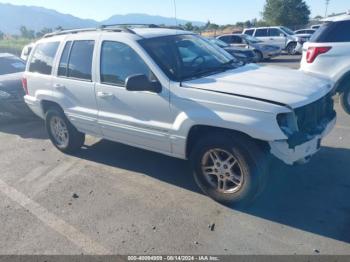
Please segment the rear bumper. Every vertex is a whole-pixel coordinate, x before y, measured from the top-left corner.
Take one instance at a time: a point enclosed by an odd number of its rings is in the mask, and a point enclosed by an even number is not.
[[[336,123],[336,117],[331,121],[330,121],[324,131],[319,135],[313,137],[308,141],[295,147],[296,148],[291,148],[286,140],[269,142],[270,148],[270,153],[287,164],[292,165],[298,163],[305,163],[309,161],[311,157],[317,153],[320,149],[322,139],[331,132],[334,127]]]
[[[35,114],[41,118],[44,118],[44,113],[42,109],[40,101],[33,97],[26,95],[25,97],[24,95],[24,100],[27,105],[34,113]]]

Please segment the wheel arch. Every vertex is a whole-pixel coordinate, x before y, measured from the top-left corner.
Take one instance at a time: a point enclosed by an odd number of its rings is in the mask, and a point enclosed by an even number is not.
[[[42,100],[41,103],[41,107],[44,114],[45,115],[47,111],[51,108],[53,108],[53,107],[58,109],[63,112],[64,112],[62,108],[58,103],[48,100]]]
[[[349,83],[349,87],[350,85],[350,71],[349,71],[344,74],[343,75],[337,82],[335,86],[337,92],[342,93],[344,92],[346,85],[345,85],[348,81]]]
[[[213,134],[217,135],[218,134],[223,134],[233,136],[239,136],[246,139],[250,140],[254,142],[264,151],[269,150],[269,144],[265,141],[256,139],[240,131],[230,129],[226,128],[212,126],[206,125],[194,125],[189,130],[186,142],[186,158],[190,158],[189,157],[197,141],[202,137],[212,133]]]

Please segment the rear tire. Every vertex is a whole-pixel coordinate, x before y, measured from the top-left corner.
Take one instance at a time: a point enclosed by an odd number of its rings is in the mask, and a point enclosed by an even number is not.
[[[347,114],[350,114],[350,85],[346,87],[340,96],[340,101],[342,106],[344,110]]]
[[[49,137],[51,141],[57,149],[64,153],[73,153],[81,148],[85,141],[85,135],[77,130],[69,121],[63,112],[60,108],[53,107],[49,109],[46,113],[45,118],[45,124]]]
[[[266,170],[268,165],[266,154],[251,140],[241,135],[233,135],[218,133],[204,136],[198,140],[193,149],[190,156],[190,160],[194,175],[194,178],[197,184],[205,194],[219,202],[227,205],[244,206],[248,204],[257,197],[266,183],[267,178],[267,174]]]

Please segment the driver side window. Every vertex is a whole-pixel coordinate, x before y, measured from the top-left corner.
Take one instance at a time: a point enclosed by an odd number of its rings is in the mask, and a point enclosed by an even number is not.
[[[147,76],[150,80],[154,80],[154,75],[139,55],[131,48],[127,45],[123,43],[111,41],[104,41],[102,45],[101,53],[100,72],[101,83],[116,85],[121,86],[125,86],[125,82],[128,77],[133,75],[142,74]]]

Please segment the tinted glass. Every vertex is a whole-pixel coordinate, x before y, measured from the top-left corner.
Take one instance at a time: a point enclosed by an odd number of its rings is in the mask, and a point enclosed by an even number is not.
[[[270,28],[272,29],[269,29],[269,35],[273,37],[279,36],[281,36],[279,35],[283,33],[279,30],[274,28]]]
[[[67,68],[69,56],[69,54],[72,43],[71,41],[70,41],[66,43],[65,46],[64,50],[62,54],[58,70],[58,76],[67,76]]]
[[[141,74],[146,75],[151,81],[153,76],[153,75],[149,68],[138,54],[131,48],[125,44],[117,42],[105,41],[102,46],[101,55],[101,82],[106,83],[120,85],[124,85],[127,78],[132,75]]]
[[[310,41],[319,43],[326,42],[350,42],[350,21],[341,21],[337,22],[334,22],[328,23],[320,27],[313,35]]]
[[[92,78],[91,76],[92,64],[94,45],[94,41],[90,40],[83,40],[81,41],[74,41],[71,50],[68,66],[68,71],[67,76],[69,77],[86,80],[91,80]]]
[[[255,35],[255,37],[264,37],[268,36],[268,29],[257,29]]]
[[[35,49],[30,63],[29,70],[31,72],[36,72],[41,74],[50,75],[52,71],[53,62],[59,45],[59,42],[50,42],[46,43],[42,43],[37,45]]]
[[[244,33],[244,34],[252,36],[254,34],[254,30],[250,29],[252,30],[246,30]]]
[[[10,56],[6,57],[0,57],[0,75],[17,73],[19,72],[23,72],[25,69],[25,63],[20,59],[14,56]]]
[[[232,43],[241,44],[242,42],[242,41],[241,37],[237,36],[232,36]]]
[[[232,56],[216,45],[207,40],[195,35],[176,35],[174,36],[170,36],[146,39],[139,40],[139,42],[170,79],[176,81],[182,81],[195,78],[199,78],[203,76],[217,73],[221,71],[229,70],[240,66],[232,63],[236,62]]]
[[[223,36],[219,38],[220,40],[228,44],[231,44],[232,43],[231,38],[232,40],[231,36]]]

